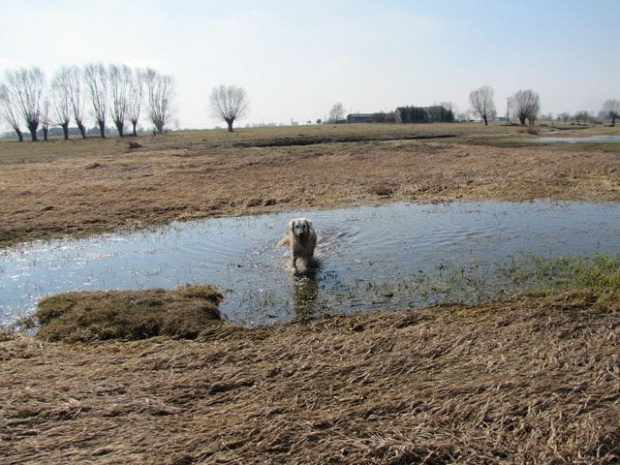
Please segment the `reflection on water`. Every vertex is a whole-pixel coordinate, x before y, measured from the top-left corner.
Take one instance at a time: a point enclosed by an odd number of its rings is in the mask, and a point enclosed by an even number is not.
[[[174,224],[162,228],[129,234],[107,235],[81,240],[42,242],[0,251],[0,320],[6,323],[32,311],[41,297],[70,290],[172,288],[188,283],[210,283],[221,289],[226,297],[220,308],[226,317],[236,323],[251,325],[307,318],[335,312],[356,312],[376,308],[420,307],[448,300],[476,302],[508,291],[504,270],[512,263],[534,254],[548,257],[571,254],[617,253],[620,242],[620,207],[614,204],[536,202],[515,204],[490,202],[425,205],[399,203],[382,206],[296,212],[237,218],[225,218]],[[285,233],[288,219],[301,216],[312,218],[320,235],[316,253],[318,266],[296,277],[290,267],[290,249],[276,245]]]
[[[298,320],[306,320],[315,316],[321,311],[317,306],[319,293],[319,284],[317,280],[316,273],[312,272],[301,276],[294,276],[292,282],[292,289],[295,318]]]

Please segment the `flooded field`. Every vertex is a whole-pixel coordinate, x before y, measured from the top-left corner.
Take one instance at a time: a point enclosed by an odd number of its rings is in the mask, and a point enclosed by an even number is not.
[[[32,312],[38,300],[46,295],[72,290],[171,288],[187,283],[208,283],[216,286],[226,295],[220,310],[229,321],[250,326],[278,321],[288,321],[337,312],[358,312],[380,308],[422,307],[446,301],[477,302],[515,291],[511,276],[513,269],[533,256],[592,255],[598,252],[617,253],[620,242],[620,207],[612,203],[562,203],[540,201],[528,203],[453,203],[430,205],[398,203],[383,206],[294,212],[178,223],[151,231],[99,236],[83,240],[40,242],[0,251],[0,301],[1,321],[6,324]],[[312,217],[319,234],[318,267],[307,276],[295,276],[291,269],[289,250],[276,244],[284,234],[288,220],[299,216]]]
[[[578,137],[541,137],[532,140],[533,142],[556,143],[607,143],[620,142],[620,136],[614,135],[596,135],[598,136]]]

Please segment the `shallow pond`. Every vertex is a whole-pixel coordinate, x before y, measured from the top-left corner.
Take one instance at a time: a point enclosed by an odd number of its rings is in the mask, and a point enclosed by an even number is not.
[[[605,143],[620,142],[620,135],[598,135],[600,136],[576,137],[543,137],[532,139],[532,142],[553,143]]]
[[[408,306],[421,307],[444,301],[478,302],[510,291],[509,268],[533,254],[544,257],[602,252],[617,253],[620,242],[620,205],[608,203],[559,203],[542,201],[529,203],[455,203],[428,205],[398,203],[381,206],[309,211],[176,223],[150,231],[99,236],[88,239],[42,242],[0,251],[0,301],[1,321],[6,324],[34,310],[39,299],[46,295],[72,290],[172,288],[188,283],[210,283],[220,288],[226,296],[220,310],[234,323],[252,325],[306,318],[327,313],[364,311],[375,308],[396,309]],[[319,233],[318,267],[311,276],[299,277],[291,273],[289,249],[276,245],[285,232],[287,220],[300,216],[312,218]]]

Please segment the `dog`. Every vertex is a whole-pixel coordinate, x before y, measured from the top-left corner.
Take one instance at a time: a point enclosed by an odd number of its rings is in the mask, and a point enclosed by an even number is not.
[[[298,272],[297,263],[298,258],[303,260],[306,270],[312,262],[317,241],[317,234],[314,228],[311,220],[304,218],[298,218],[290,221],[288,225],[289,231],[287,235],[279,242],[279,246],[287,245],[291,245],[292,265],[295,271]]]

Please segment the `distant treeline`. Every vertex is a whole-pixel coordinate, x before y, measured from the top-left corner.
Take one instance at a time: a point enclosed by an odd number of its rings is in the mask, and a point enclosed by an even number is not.
[[[395,118],[396,122],[409,123],[420,123],[443,122],[453,122],[455,119],[453,112],[441,106],[435,105],[437,106],[423,107],[417,107],[413,106],[399,107],[395,112]]]

